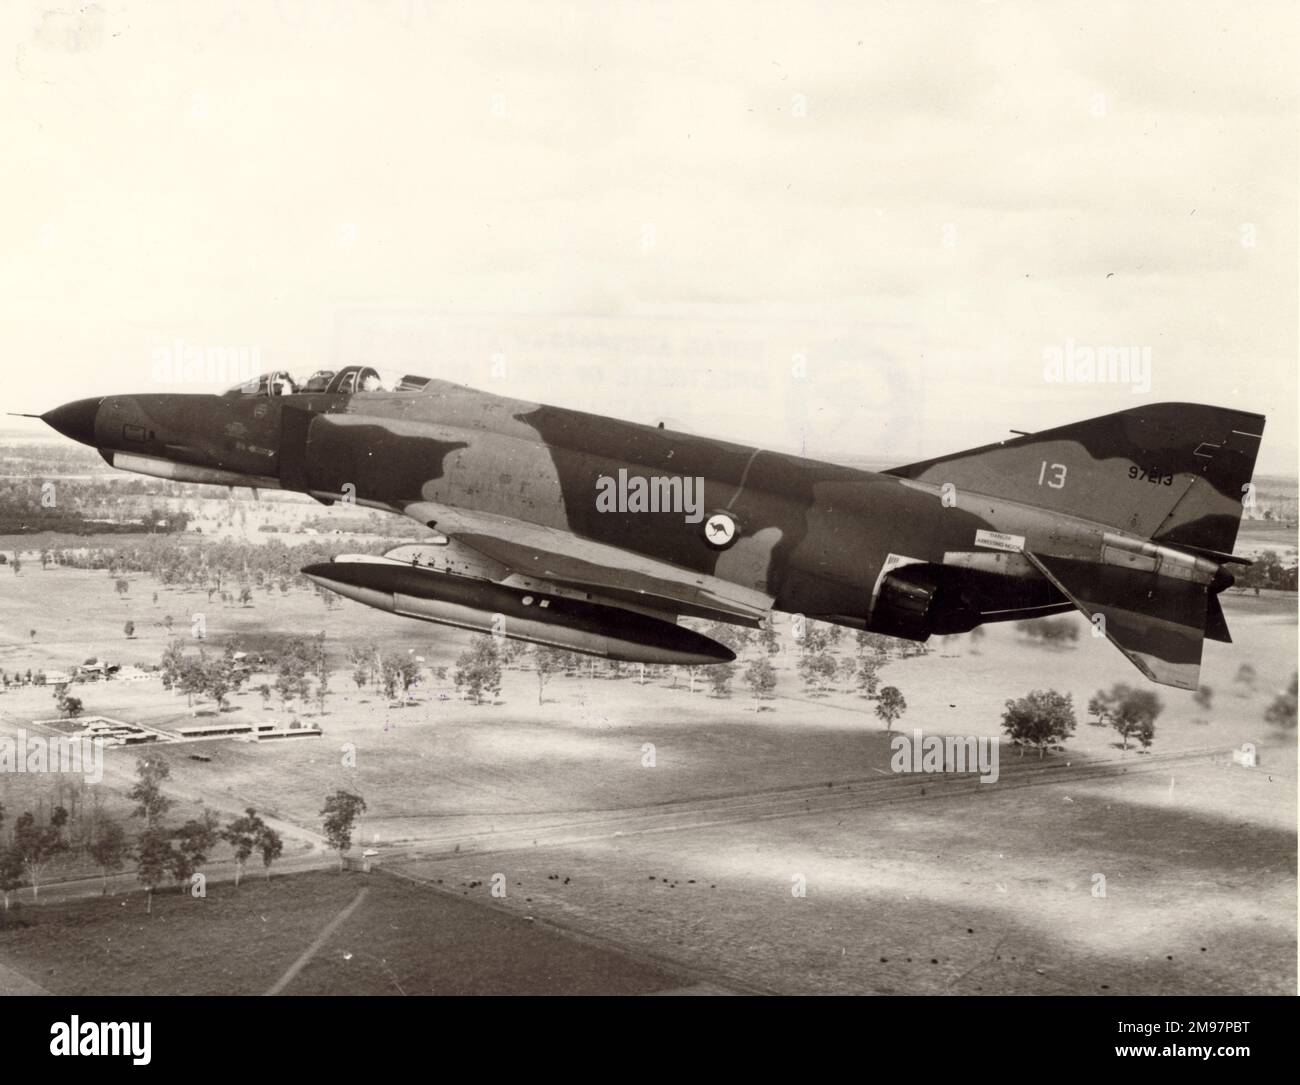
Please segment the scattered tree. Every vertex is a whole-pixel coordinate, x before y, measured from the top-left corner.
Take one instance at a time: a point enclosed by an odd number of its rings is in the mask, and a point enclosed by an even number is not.
[[[816,651],[806,647],[798,665],[798,672],[807,689],[819,693],[825,693],[834,681],[838,668],[835,657],[825,650]],[[825,639],[819,632],[816,637],[810,638],[817,643],[826,643]],[[805,644],[810,639],[806,635]]]
[[[326,798],[322,811],[324,833],[330,846],[339,853],[339,867],[342,871],[344,854],[351,846],[352,834],[357,817],[366,810],[366,803],[360,795],[341,789]]]
[[[501,679],[501,666],[491,638],[486,636],[474,637],[472,646],[457,659],[453,680],[457,689],[463,689],[476,705],[481,704],[485,693],[494,697],[500,693]]]
[[[11,899],[11,894],[23,886],[23,865],[21,856],[15,847],[6,845],[0,842],[0,893],[3,897],[3,905],[6,912],[10,909]]]
[[[256,846],[262,857],[265,879],[269,881],[269,870],[272,863],[282,855],[283,849],[283,840],[279,833],[263,823],[258,833],[256,840]]]
[[[236,864],[235,884],[238,889],[247,860],[252,854],[257,845],[259,831],[265,826],[253,807],[247,807],[243,816],[231,820],[221,834],[222,838],[230,845],[233,851]]]
[[[235,658],[235,649],[232,643],[227,645],[220,657],[209,659],[201,649],[196,671],[198,692],[205,693],[214,700],[219,712],[226,709],[228,696],[241,686],[247,674]]]
[[[79,716],[82,712],[84,707],[81,699],[68,693],[66,683],[61,683],[54,687],[54,696],[60,713],[64,718],[73,719]]]
[[[542,705],[544,687],[554,674],[563,670],[565,664],[564,653],[552,647],[540,645],[533,649],[533,663],[538,682],[538,704]]]
[[[885,659],[890,653],[892,646],[896,643],[893,639],[878,633],[869,632],[864,630],[856,634],[856,645],[859,653],[868,652],[881,660]]]
[[[308,674],[309,670],[309,650],[305,642],[300,638],[293,638],[283,647],[278,666],[275,687],[286,710],[293,699],[306,699],[309,692]]]
[[[26,812],[17,819],[14,826],[12,848],[19,857],[33,891],[33,899],[38,901],[40,876],[46,864],[57,855],[68,850],[69,846],[62,833],[68,817],[67,811],[60,806],[55,808],[49,825],[39,827],[32,812]]]
[[[1135,737],[1144,748],[1149,748],[1153,740],[1155,731],[1155,720],[1163,709],[1163,704],[1154,692],[1143,689],[1137,689],[1119,682],[1109,692],[1099,690],[1089,702],[1088,711],[1119,732],[1122,738],[1122,747],[1126,752],[1129,736]]]
[[[211,850],[220,838],[219,821],[216,814],[210,810],[205,810],[202,818],[188,820],[176,833],[176,843],[171,852],[170,864],[173,877],[183,890],[193,874],[201,868]]]
[[[376,645],[370,644],[363,646],[351,646],[348,650],[347,658],[349,663],[354,669],[354,678],[359,688],[366,682],[374,683],[379,665],[378,650]],[[364,680],[358,680],[356,675],[365,675]]]
[[[1272,725],[1287,730],[1295,730],[1297,725],[1297,676],[1294,672],[1288,688],[1276,697],[1265,713],[1265,720]]]
[[[316,679],[315,694],[319,714],[323,715],[325,708],[325,700],[328,693],[329,673],[328,659],[325,644],[325,636],[322,631],[313,640],[312,670]]]
[[[842,627],[826,624],[807,618],[804,623],[803,634],[799,641],[801,652],[814,655],[830,652],[835,646],[843,635]]]
[[[89,848],[89,853],[101,870],[102,878],[101,895],[107,895],[109,874],[122,869],[130,852],[130,848],[125,830],[118,822],[110,818],[101,816],[97,820]]]
[[[1046,748],[1064,742],[1075,730],[1077,723],[1071,695],[1050,691],[1036,690],[1017,700],[1007,700],[1003,719],[1003,728],[1013,743],[1019,747],[1022,757],[1025,746],[1037,747],[1040,761]]]
[[[725,698],[730,696],[730,686],[735,674],[736,668],[734,663],[728,662],[710,666],[707,673],[707,677],[715,697]]]
[[[891,731],[893,722],[902,716],[907,707],[906,702],[899,689],[891,685],[883,687],[879,692],[875,713],[885,723],[887,733]]]
[[[756,708],[761,701],[772,696],[776,688],[777,678],[775,669],[767,658],[760,657],[749,664],[744,673],[744,680],[756,702]]]
[[[880,681],[878,673],[879,665],[876,659],[870,656],[863,656],[860,660],[857,675],[857,682],[861,695],[869,699],[875,696],[880,685]]]
[[[143,819],[147,830],[157,827],[160,820],[174,803],[163,794],[163,785],[170,776],[170,764],[161,758],[139,757],[137,761],[137,781],[126,796],[137,804],[132,815]]]
[[[174,868],[175,852],[167,831],[159,825],[147,824],[137,840],[136,855],[138,867],[137,877],[147,890],[147,914],[152,914],[152,897],[155,890],[159,887]]]

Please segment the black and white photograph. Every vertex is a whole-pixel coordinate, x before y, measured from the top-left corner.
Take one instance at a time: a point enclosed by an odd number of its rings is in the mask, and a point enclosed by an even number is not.
[[[1297,405],[1300,8],[1284,3],[943,0],[800,3],[384,0],[13,0],[0,9],[3,255],[0,277],[0,992],[34,1021],[33,1052],[150,1064],[202,1004],[233,1030],[261,997],[379,1016],[412,997],[625,1007],[633,996],[733,996],[694,1007],[865,995],[854,1016],[922,997],[940,1015],[1014,996],[1046,1025],[1064,1004],[1150,1006],[1083,1029],[1099,1060],[1251,1058],[1246,1000],[1297,994]]]

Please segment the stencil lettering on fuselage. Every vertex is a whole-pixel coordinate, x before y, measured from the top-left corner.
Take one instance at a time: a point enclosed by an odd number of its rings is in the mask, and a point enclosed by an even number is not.
[[[976,531],[974,541],[975,546],[996,550],[1012,552],[1022,552],[1025,547],[1025,537],[999,532],[980,529]]]

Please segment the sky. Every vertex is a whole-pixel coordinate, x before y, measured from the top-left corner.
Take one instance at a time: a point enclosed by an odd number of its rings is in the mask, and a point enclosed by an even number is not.
[[[1298,9],[1291,3],[918,2],[904,3],[445,3],[417,0],[26,4],[0,6],[0,357],[3,410],[39,412],[73,398],[130,391],[221,391],[243,372],[189,372],[169,362],[193,352],[269,371],[360,363],[454,380],[492,391],[832,459],[914,460],[1145,403],[1185,399],[1266,413],[1260,473],[1297,472]],[[1048,361],[1103,351],[1126,362],[1119,380],[1065,379]]]

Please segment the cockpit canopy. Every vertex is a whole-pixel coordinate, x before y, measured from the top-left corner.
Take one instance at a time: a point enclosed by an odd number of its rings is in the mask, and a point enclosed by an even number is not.
[[[415,375],[406,375],[394,380],[385,380],[376,368],[366,365],[349,365],[338,370],[320,369],[303,378],[296,378],[286,370],[276,370],[240,384],[228,390],[225,395],[271,396],[301,394],[323,394],[346,395],[373,392],[414,392],[422,390],[432,378]]]

